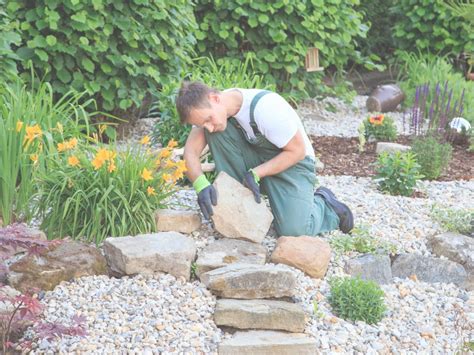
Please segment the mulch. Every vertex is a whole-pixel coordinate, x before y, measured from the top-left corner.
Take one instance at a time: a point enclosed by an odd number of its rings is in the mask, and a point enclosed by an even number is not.
[[[359,144],[358,137],[351,138],[328,136],[311,136],[316,155],[324,164],[324,170],[317,173],[320,175],[348,175],[362,177],[369,177],[374,175],[375,171],[372,165],[377,159],[375,151],[376,147],[376,143],[366,143],[364,152],[360,153],[358,148]],[[467,145],[454,145],[452,158],[447,168],[436,181],[470,180],[474,178],[474,153],[467,150]],[[407,145],[411,145],[411,138],[406,136],[401,136],[397,138],[396,143]]]

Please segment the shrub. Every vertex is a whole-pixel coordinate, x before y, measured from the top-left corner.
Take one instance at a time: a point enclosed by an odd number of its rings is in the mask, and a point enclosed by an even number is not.
[[[393,119],[389,116],[383,114],[379,114],[374,116],[370,116],[365,120],[363,121],[365,138],[366,139],[372,138],[379,141],[394,141],[397,136],[397,129]]]
[[[49,237],[55,238],[69,236],[98,244],[110,236],[134,235],[156,231],[154,216],[156,209],[166,207],[166,198],[174,192],[174,185],[178,179],[182,178],[185,170],[184,161],[175,162],[170,160],[171,148],[177,144],[174,140],[156,156],[146,149],[139,147],[129,147],[123,151],[117,151],[115,147],[103,145],[91,146],[78,141],[77,146],[68,141],[58,143],[58,153],[50,157],[50,169],[37,177],[39,191],[35,198],[38,204],[37,209],[38,217],[42,219],[41,229],[45,231]],[[149,143],[147,138],[144,143]]]
[[[196,25],[192,11],[192,3],[184,0],[162,2],[137,0],[121,2],[111,0],[93,1],[72,0],[63,2],[55,0],[43,0],[32,2],[24,0],[8,1],[8,9],[20,23],[22,34],[22,42],[17,54],[24,59],[32,59],[41,77],[50,82],[56,91],[63,94],[73,88],[79,91],[86,90],[96,98],[100,108],[109,111],[116,109],[126,110],[140,107],[147,92],[161,84],[169,76],[175,75],[188,60],[194,41],[193,33]]]
[[[376,174],[375,179],[378,183],[380,189],[393,195],[411,196],[418,180],[424,176],[420,174],[420,167],[415,158],[414,154],[410,152],[402,153],[396,152],[392,154],[382,153],[378,158],[376,164]]]
[[[7,80],[12,80],[16,76],[17,72],[16,62],[20,59],[14,52],[11,46],[16,45],[20,42],[21,38],[17,31],[17,25],[3,9],[5,5],[5,0],[0,0],[0,82],[3,82]]]
[[[444,169],[448,166],[452,153],[452,146],[448,143],[441,143],[433,136],[429,136],[425,137],[419,137],[414,140],[411,146],[411,150],[416,156],[416,160],[420,167],[420,173],[423,174],[425,179],[433,180],[439,177]]]
[[[200,54],[205,55],[211,54],[217,58],[226,58],[236,64],[242,61],[244,54],[250,54],[255,63],[255,70],[265,74],[265,80],[270,83],[275,83],[280,91],[294,93],[307,91],[312,94],[317,91],[320,82],[314,73],[307,73],[304,67],[305,56],[308,47],[318,47],[321,54],[321,67],[333,66],[341,70],[348,60],[363,61],[359,52],[354,50],[356,40],[366,35],[368,27],[361,22],[362,14],[354,7],[358,5],[358,0],[344,1],[306,1],[300,0],[291,2],[283,1],[268,2],[264,0],[248,1],[237,1],[227,0],[221,1],[199,0],[196,6],[195,15],[200,28],[196,34],[198,41],[197,49]]]
[[[6,226],[15,221],[29,221],[31,215],[29,200],[36,187],[33,181],[35,171],[44,167],[44,157],[54,150],[54,142],[59,136],[70,137],[79,137],[88,130],[89,115],[86,110],[93,102],[84,100],[84,94],[69,92],[54,101],[52,87],[47,83],[40,83],[34,88],[30,88],[18,81],[14,85],[0,85],[0,214]]]
[[[386,310],[383,299],[385,294],[376,283],[372,281],[365,281],[358,278],[334,278],[329,281],[331,289],[328,300],[337,315],[347,320],[355,321],[360,320],[370,324],[378,323],[383,317]]]
[[[431,215],[434,220],[438,222],[445,231],[458,233],[462,234],[467,235],[474,233],[474,209],[458,209],[442,207],[434,205],[431,212]]]
[[[393,254],[397,251],[395,245],[381,241],[371,236],[367,226],[357,226],[351,231],[351,235],[342,235],[333,237],[328,241],[333,249],[340,253],[344,253],[354,251],[361,253],[373,253],[379,251],[384,251]]]

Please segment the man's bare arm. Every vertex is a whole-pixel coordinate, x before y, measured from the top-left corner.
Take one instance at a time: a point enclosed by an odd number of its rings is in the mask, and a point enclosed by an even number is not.
[[[191,182],[195,182],[196,178],[203,174],[202,169],[201,171],[200,156],[201,154],[207,144],[204,132],[204,128],[193,127],[187,139],[184,149],[184,158],[186,162],[187,171],[186,174],[188,178]]]
[[[300,161],[304,158],[306,154],[306,150],[303,136],[299,130],[290,140],[287,145],[282,148],[282,152],[270,160],[260,165],[253,169],[256,174],[261,178],[277,174],[285,170],[294,165]]]

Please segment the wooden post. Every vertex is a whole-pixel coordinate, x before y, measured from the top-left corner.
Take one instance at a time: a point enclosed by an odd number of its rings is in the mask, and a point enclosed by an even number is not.
[[[305,67],[307,72],[321,71],[325,69],[319,66],[319,53],[318,49],[314,47],[310,47],[309,49],[308,47],[307,53],[305,59]]]

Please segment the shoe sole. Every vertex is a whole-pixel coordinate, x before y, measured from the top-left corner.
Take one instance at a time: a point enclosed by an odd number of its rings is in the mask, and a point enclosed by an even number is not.
[[[316,192],[324,196],[329,205],[331,206],[338,216],[340,220],[339,228],[342,232],[347,234],[353,229],[354,225],[354,220],[352,212],[348,206],[337,199],[334,193],[330,190],[324,187],[319,187]],[[343,214],[343,218],[339,217],[340,214]],[[340,212],[339,214],[336,212]]]

